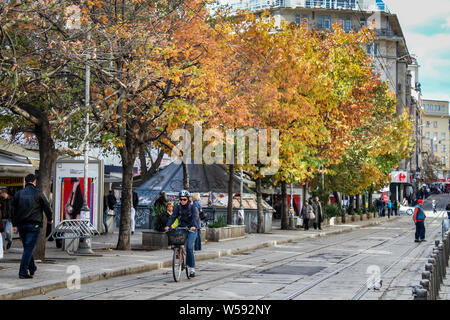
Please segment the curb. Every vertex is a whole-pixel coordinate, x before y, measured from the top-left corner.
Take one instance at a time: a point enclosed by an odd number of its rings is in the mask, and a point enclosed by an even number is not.
[[[348,232],[366,227],[380,224],[386,222],[397,220],[400,217],[391,217],[390,219],[384,218],[375,220],[363,225],[357,225],[344,229],[327,232],[322,232],[313,234],[297,236],[283,240],[279,240],[267,241],[260,244],[240,248],[219,250],[215,252],[200,254],[196,253],[196,261],[208,260],[238,254],[249,251],[253,251],[259,249],[303,240]],[[107,272],[88,274],[80,278],[80,283],[84,284],[107,279],[117,277],[142,273],[152,271],[172,266],[172,259],[163,261],[112,270]],[[45,294],[51,291],[67,287],[67,281],[60,281],[21,290],[17,290],[7,293],[0,294],[0,300],[13,300],[38,295]]]

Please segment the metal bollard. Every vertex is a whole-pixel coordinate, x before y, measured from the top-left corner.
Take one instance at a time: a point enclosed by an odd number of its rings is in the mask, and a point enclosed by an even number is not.
[[[419,286],[415,286],[414,288],[413,286],[412,293],[414,297],[414,300],[427,300],[427,295],[428,297],[427,291]]]
[[[431,300],[435,300],[435,294],[436,286],[434,269],[434,265],[431,263],[427,263],[425,266],[425,270],[429,273],[430,287],[430,298]],[[423,277],[423,272],[422,275]]]
[[[444,251],[444,244],[442,243],[440,243],[438,249],[439,249],[439,253],[440,259],[441,265],[440,263],[442,273],[441,276],[441,282],[446,276],[446,265]]]
[[[431,281],[431,272],[427,271],[423,271],[422,274],[422,281],[426,280],[427,282],[428,280],[428,293],[427,295],[428,299],[432,300],[432,295],[433,289],[432,287],[433,285]]]

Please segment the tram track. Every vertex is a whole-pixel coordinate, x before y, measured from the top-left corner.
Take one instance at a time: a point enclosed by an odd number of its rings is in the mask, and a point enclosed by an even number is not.
[[[260,269],[262,271],[294,261],[300,256],[305,255],[325,249],[332,247],[339,246],[352,241],[359,239],[361,236],[352,236],[338,243],[334,243],[320,246],[311,249],[279,260],[271,263],[263,263],[248,269],[232,273],[225,276],[227,279]],[[79,297],[73,300],[83,300],[107,294],[132,287],[136,287],[149,284],[172,279],[170,275],[161,277],[137,281],[133,280],[132,282],[116,288],[111,288]],[[178,288],[151,298],[152,300],[162,298],[176,293],[180,291],[207,284],[224,280],[224,277],[214,279],[210,279],[200,282],[195,282],[191,285],[186,286],[182,286],[182,288]],[[377,230],[365,235],[366,236],[371,236],[384,231],[385,230]],[[240,262],[253,259],[256,257],[248,257]],[[353,256],[352,254],[350,257],[346,257],[338,262],[339,263]],[[377,244],[367,249],[368,250],[378,245]]]
[[[311,283],[305,286],[286,297],[285,300],[290,300],[294,299],[327,280],[336,275],[362,261],[370,257],[371,256],[366,256],[353,262],[346,265],[339,269],[334,271]],[[414,250],[420,247],[418,246],[413,246],[407,250],[397,259],[391,264],[385,268],[381,274],[384,275],[400,262]],[[354,300],[360,300],[369,290],[366,283],[364,283],[351,299]],[[400,239],[393,243],[390,243],[389,246],[395,245],[401,241],[405,237],[410,235],[410,233],[415,232],[415,226],[402,235]],[[440,218],[442,218],[443,212],[441,212],[438,216],[434,217],[429,224],[431,225],[435,221]],[[441,227],[438,226],[431,230],[433,235],[438,234]],[[369,248],[362,252],[352,255],[354,256],[363,254],[366,250],[367,251],[371,249]],[[375,245],[377,246],[382,245],[389,241],[387,240],[382,243]],[[422,250],[419,255],[417,255],[415,261],[417,257],[422,254],[424,250]],[[409,266],[414,262],[409,262],[408,265]]]
[[[227,281],[231,278],[237,277],[253,271],[263,272],[265,270],[288,264],[301,256],[320,251],[332,247],[339,246],[344,244],[361,238],[361,235],[348,237],[338,243],[333,243],[309,249],[309,250],[269,263],[265,262],[248,269],[235,272],[216,278],[211,278],[198,282],[196,281],[191,284],[182,286],[173,290],[168,291],[150,298],[152,300],[161,299],[180,292],[205,285],[209,285],[213,282],[222,282]],[[396,239],[395,243],[390,243],[389,247],[400,241],[414,231],[414,227],[402,233],[397,235],[394,239],[390,238],[367,248],[360,252],[349,255],[338,261],[335,265],[338,265],[358,255],[365,254],[365,256],[353,261],[339,269],[334,271],[310,284],[290,294],[286,299],[292,299],[299,296],[304,293],[335,275],[340,273],[346,269],[370,257],[366,252]],[[170,281],[171,277],[168,275],[155,278],[135,280],[129,282],[115,288],[110,288],[98,292],[94,292],[74,299],[75,300],[85,300],[91,298],[97,297],[130,288],[155,283],[162,281]],[[413,250],[419,246],[415,246],[406,252],[392,264],[384,269],[384,274],[391,269]],[[353,298],[358,300],[368,292],[361,288],[356,293]],[[365,234],[365,237],[373,236],[386,230],[382,229]],[[254,256],[240,260],[240,263],[256,258]],[[439,217],[434,217],[431,223]],[[179,284],[185,284],[188,282],[183,282]]]

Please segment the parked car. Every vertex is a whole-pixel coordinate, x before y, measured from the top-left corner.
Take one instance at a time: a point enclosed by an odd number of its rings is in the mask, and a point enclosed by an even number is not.
[[[412,215],[414,211],[415,207],[411,206],[408,206],[400,205],[399,211],[399,215],[400,214],[404,213],[402,214]]]

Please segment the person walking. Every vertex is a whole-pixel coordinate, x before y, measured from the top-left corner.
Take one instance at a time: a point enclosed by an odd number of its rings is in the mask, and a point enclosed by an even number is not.
[[[426,216],[424,211],[423,208],[422,209],[424,201],[420,199],[416,202],[418,203],[414,210],[413,219],[416,226],[415,238],[415,242],[426,241],[425,238],[425,227],[424,222],[426,218]]]
[[[310,205],[308,200],[305,200],[305,203],[303,207],[301,212],[301,216],[303,219],[303,223],[305,230],[305,231],[309,230],[309,222],[311,217],[314,213],[313,207]]]
[[[388,200],[387,205],[388,214],[388,218],[390,218],[392,211],[392,204],[391,200]]]
[[[37,269],[33,257],[34,250],[39,237],[40,231],[43,225],[43,212],[44,212],[50,224],[53,224],[52,211],[48,201],[43,192],[36,188],[36,178],[34,174],[30,174],[25,177],[26,187],[14,195],[12,206],[12,215],[13,232],[18,233],[23,244],[24,249],[20,265],[19,274],[19,279],[32,279]]]
[[[130,225],[131,235],[134,235],[135,229],[135,220],[136,210],[139,202],[139,198],[137,193],[134,190],[132,193],[132,198],[131,217],[131,221]]]
[[[377,199],[377,205],[379,217],[382,217],[383,213],[384,203],[381,199]]]
[[[114,206],[116,205],[117,201],[113,193],[113,190],[109,190],[109,194],[104,196],[104,208],[103,221],[105,229],[105,233],[108,233],[108,229],[107,220],[108,215],[114,215]]]
[[[446,207],[447,215],[448,215],[448,219],[450,219],[450,202],[449,202]]]
[[[2,219],[3,225],[3,231],[5,238],[5,242],[4,242],[6,246],[4,249],[9,250],[12,244],[12,236],[11,213],[11,198],[8,192],[7,188],[4,188],[0,189],[0,219]]]
[[[173,202],[169,201],[166,205],[166,210],[158,216],[155,228],[158,231],[163,232],[169,220],[171,215],[173,214],[173,210],[174,206]]]
[[[315,230],[316,229],[322,230],[321,227],[321,223],[323,220],[323,218],[322,207],[318,197],[316,196],[314,199],[313,203],[312,205],[315,216],[315,220],[313,225]]]
[[[201,250],[201,234],[202,222],[200,218],[201,213],[202,211],[202,207],[200,199],[200,194],[198,193],[194,193],[192,194],[193,206],[195,206],[197,208],[199,215],[198,213],[197,222],[198,226],[199,226],[197,230],[197,235],[194,247],[194,250],[199,251]]]
[[[179,219],[179,227],[187,227],[189,230],[187,238],[185,245],[186,249],[186,264],[191,277],[195,277],[195,264],[194,245],[197,234],[196,229],[198,229],[197,218],[199,214],[197,208],[191,204],[189,202],[190,193],[186,190],[181,190],[179,196],[180,204],[176,207],[167,224],[164,231],[168,231],[170,227],[177,218]]]

